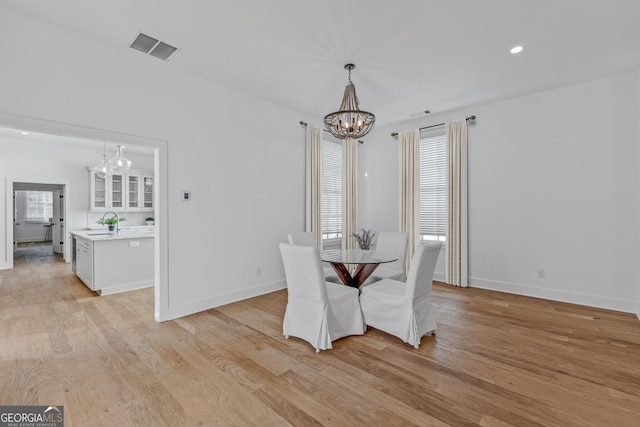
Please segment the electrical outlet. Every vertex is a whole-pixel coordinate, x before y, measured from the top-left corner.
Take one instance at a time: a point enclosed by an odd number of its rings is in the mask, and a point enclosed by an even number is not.
[[[546,274],[544,269],[538,269],[537,272],[537,278],[544,279]]]

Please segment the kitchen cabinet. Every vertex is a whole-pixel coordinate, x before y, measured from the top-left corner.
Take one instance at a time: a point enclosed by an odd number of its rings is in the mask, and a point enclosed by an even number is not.
[[[71,232],[75,247],[74,258],[71,263],[77,276],[92,290],[101,295],[105,295],[153,286],[155,274],[154,268],[155,262],[155,231],[127,231],[118,235],[88,230]]]
[[[134,211],[138,210],[142,211],[149,210],[153,210],[153,175],[149,173],[126,173],[127,191],[127,201],[126,210]]]
[[[93,276],[93,244],[90,240],[79,237],[76,237],[75,246],[75,253],[72,255],[75,256],[75,261],[73,264],[75,267],[75,273],[91,290],[95,290]]]
[[[90,185],[90,211],[105,211],[109,210],[126,211],[153,211],[154,207],[153,194],[153,173],[140,171],[131,171],[124,174],[115,174],[110,177],[101,178],[93,171],[89,171]]]

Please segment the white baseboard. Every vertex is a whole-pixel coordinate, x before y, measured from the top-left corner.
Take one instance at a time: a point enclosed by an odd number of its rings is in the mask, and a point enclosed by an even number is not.
[[[156,319],[159,321],[165,321],[174,319],[192,314],[210,309],[227,304],[269,293],[286,288],[286,280],[279,280],[272,282],[262,284],[254,287],[232,292],[214,297],[201,300],[193,301],[176,306],[171,306],[167,309],[163,311],[163,316]]]
[[[446,274],[442,273],[435,272],[434,275],[434,279],[432,280],[443,282],[445,282],[445,275]]]
[[[146,288],[154,286],[154,280],[150,280],[152,281],[147,281],[129,284],[110,287],[103,289],[97,291],[98,294],[102,296],[114,294],[129,291]]]
[[[469,286],[479,288],[532,297],[563,302],[630,313],[637,313],[640,320],[640,307],[635,303],[629,301],[585,294],[540,288],[532,286],[474,278],[470,278],[469,282]]]

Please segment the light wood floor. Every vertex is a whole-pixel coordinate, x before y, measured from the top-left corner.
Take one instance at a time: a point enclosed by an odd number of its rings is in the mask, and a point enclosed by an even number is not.
[[[15,269],[0,271],[0,405],[64,405],[67,426],[286,426],[327,425],[332,426],[471,425],[494,426],[640,426],[640,321],[633,315],[474,289],[459,289],[436,284],[433,289],[439,327],[435,337],[424,337],[418,350],[372,328],[364,335],[334,341],[334,349],[316,354],[309,344],[297,339],[284,340],[281,322],[287,298],[284,290],[164,323],[153,321],[153,289],[99,297],[90,292],[70,271],[70,266],[52,253],[36,249],[35,254],[26,250],[16,255]]]

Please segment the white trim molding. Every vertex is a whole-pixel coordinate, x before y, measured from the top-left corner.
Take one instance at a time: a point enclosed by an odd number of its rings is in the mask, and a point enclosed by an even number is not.
[[[181,317],[208,310],[217,307],[265,294],[284,289],[286,289],[286,280],[278,280],[271,282],[265,283],[246,289],[239,291],[230,292],[222,295],[218,295],[212,298],[191,301],[183,304],[168,307],[163,313],[162,319],[155,319],[161,321],[173,320]]]
[[[544,289],[533,286],[475,278],[470,278],[469,286],[478,288],[532,297],[568,303],[629,313],[637,313],[640,320],[640,307],[634,303],[629,301],[573,292],[559,291],[551,289]]]

